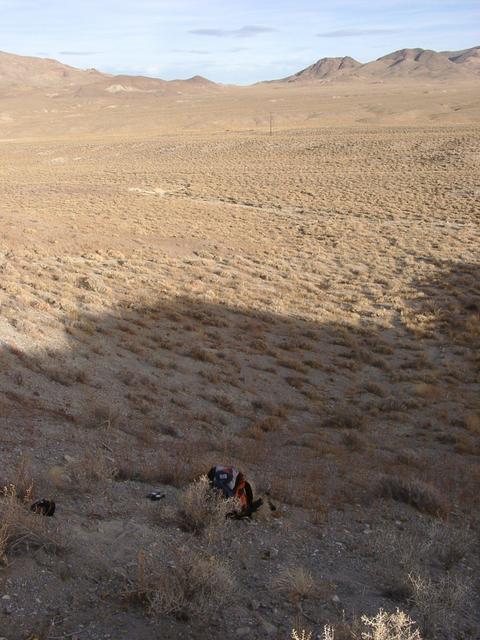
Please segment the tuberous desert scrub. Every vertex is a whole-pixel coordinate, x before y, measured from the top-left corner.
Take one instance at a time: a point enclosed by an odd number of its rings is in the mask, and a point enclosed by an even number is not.
[[[166,549],[163,560],[147,556],[142,552],[139,556],[136,578],[125,594],[128,600],[142,604],[148,615],[157,616],[171,615],[183,619],[192,617],[207,618],[234,601],[235,581],[228,564],[218,557],[186,547],[181,547],[174,550]]]
[[[215,530],[217,535],[226,528],[227,520],[226,515],[239,507],[237,500],[233,498],[225,499],[223,495],[218,491],[212,490],[208,478],[204,475],[190,484],[182,493],[179,500],[178,516],[180,527],[184,530],[196,534],[200,534],[208,530]]]

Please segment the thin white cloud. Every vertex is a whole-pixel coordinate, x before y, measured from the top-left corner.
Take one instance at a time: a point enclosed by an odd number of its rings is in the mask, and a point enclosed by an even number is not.
[[[59,55],[70,56],[83,56],[96,55],[99,53],[96,51],[61,51],[60,50]]]
[[[277,30],[273,28],[259,25],[247,25],[237,29],[204,28],[192,29],[188,32],[195,35],[215,37],[233,37],[242,38],[253,37],[260,34],[274,32]]]
[[[386,35],[398,33],[402,30],[401,29],[381,28],[366,28],[364,29],[347,29],[335,30],[317,34],[317,37],[322,38],[332,38],[355,37],[361,37],[371,35]]]

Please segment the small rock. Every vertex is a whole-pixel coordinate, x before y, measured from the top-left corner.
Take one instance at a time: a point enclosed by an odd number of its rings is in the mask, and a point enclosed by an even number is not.
[[[11,615],[13,612],[13,604],[8,600],[3,603],[3,613],[6,615]]]
[[[332,596],[331,601],[335,604],[337,605],[341,602],[339,597],[336,594]]]
[[[264,632],[268,635],[273,635],[277,633],[277,630],[276,626],[264,619],[259,615],[257,613],[257,618]]]

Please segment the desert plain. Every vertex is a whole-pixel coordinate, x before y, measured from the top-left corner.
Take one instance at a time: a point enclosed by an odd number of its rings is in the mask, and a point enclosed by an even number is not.
[[[213,86],[199,79],[161,95],[115,89],[102,94],[79,85],[78,92],[3,91],[0,110],[0,385],[2,516],[0,523],[0,635],[10,640],[206,638],[289,639],[293,630],[303,638],[388,638],[369,634],[363,615],[373,620],[379,611],[408,613],[423,638],[479,638],[480,324],[480,92],[478,80],[399,80],[395,82],[267,83],[250,87]],[[252,520],[225,520],[219,504],[206,504],[199,477],[217,462],[238,465],[266,502]],[[29,513],[28,502],[46,496],[58,504],[53,519]],[[166,495],[159,503],[145,499],[155,489]]]

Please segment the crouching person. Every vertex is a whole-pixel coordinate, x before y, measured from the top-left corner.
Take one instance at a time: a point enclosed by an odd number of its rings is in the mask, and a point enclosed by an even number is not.
[[[240,509],[227,514],[227,517],[238,519],[243,518],[249,518],[254,512],[258,510],[263,503],[261,499],[254,500],[252,488],[250,484],[239,470],[234,467],[229,467],[221,465],[216,465],[210,469],[207,475],[212,489],[222,492],[225,498],[235,498],[239,501]]]

